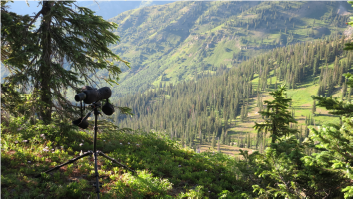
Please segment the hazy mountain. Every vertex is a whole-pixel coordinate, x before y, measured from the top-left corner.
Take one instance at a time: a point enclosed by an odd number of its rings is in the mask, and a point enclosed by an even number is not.
[[[150,84],[169,83],[176,83],[183,80],[192,79],[206,72],[212,73],[214,67],[225,65],[229,67],[233,66],[245,59],[277,47],[303,41],[308,41],[332,34],[341,34],[345,28],[352,9],[347,2],[246,2],[176,2],[164,5],[146,7],[127,11],[109,20],[118,23],[119,27],[116,32],[121,38],[119,45],[111,46],[112,50],[124,59],[130,61],[132,69],[127,71],[125,67],[121,66],[125,71],[115,93],[121,94],[132,93],[150,88]]]

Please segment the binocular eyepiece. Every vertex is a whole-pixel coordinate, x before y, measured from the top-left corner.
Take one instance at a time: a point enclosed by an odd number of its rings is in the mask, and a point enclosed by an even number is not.
[[[104,87],[100,89],[95,89],[88,86],[83,87],[83,89],[84,91],[76,95],[75,96],[75,100],[78,101],[84,101],[84,103],[89,104],[100,100],[107,99],[112,96],[111,95],[112,93],[110,88],[108,87]]]
[[[83,92],[81,93],[80,93],[76,95],[75,96],[75,100],[77,101],[81,101],[85,99],[86,98],[86,94]]]

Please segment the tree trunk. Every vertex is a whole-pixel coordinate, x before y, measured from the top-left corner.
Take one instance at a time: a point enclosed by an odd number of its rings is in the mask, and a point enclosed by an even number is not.
[[[40,106],[40,114],[45,124],[50,123],[51,119],[52,100],[50,87],[51,65],[51,37],[49,32],[50,28],[51,17],[48,15],[51,9],[52,2],[47,1],[43,1],[43,6],[42,10],[43,20],[41,25],[42,27],[43,35],[41,43],[43,50],[43,59],[39,70],[40,78],[40,87],[41,91],[40,98],[44,104]]]

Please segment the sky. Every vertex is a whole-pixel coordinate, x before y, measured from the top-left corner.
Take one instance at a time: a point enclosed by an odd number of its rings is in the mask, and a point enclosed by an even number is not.
[[[36,13],[39,12],[41,6],[37,7],[39,1],[37,0],[28,0],[28,2],[30,6],[27,5],[26,0],[12,0],[15,2],[13,3],[8,3],[9,7],[10,7],[9,10],[10,12],[14,12],[18,14],[23,15],[30,14],[28,15],[32,16],[34,11]],[[80,2],[84,0],[82,0],[77,0],[77,2]]]
[[[29,7],[28,4],[27,6],[26,0],[12,0],[15,2],[13,3],[9,2],[7,5],[9,6],[9,11],[20,15],[24,15],[29,14],[27,15],[32,16],[36,15],[32,13],[37,13],[40,11],[41,7],[40,5],[38,6],[39,1],[37,0],[28,0]],[[34,24],[37,28],[40,22],[37,20]],[[77,2],[81,2],[85,0],[77,0]],[[93,0],[92,1],[93,3]]]

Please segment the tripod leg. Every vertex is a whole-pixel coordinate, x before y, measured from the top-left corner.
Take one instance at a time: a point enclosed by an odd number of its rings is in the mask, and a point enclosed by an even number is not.
[[[99,153],[95,152],[94,154],[95,164],[95,168],[96,182],[96,189],[97,197],[98,199],[100,198],[99,195],[100,192],[99,187],[99,177],[97,165],[97,154]]]
[[[99,154],[108,159],[114,162],[115,163],[116,163],[124,167],[130,171],[134,173],[135,173],[137,172],[131,169],[125,165],[123,165],[123,164],[108,156],[102,152],[101,151],[97,151],[98,153]]]
[[[88,151],[88,152],[82,155],[72,159],[64,163],[53,168],[46,171],[44,172],[47,173],[48,173],[54,170],[56,170],[66,165],[74,162],[78,160],[79,159],[84,158],[82,157],[88,156],[94,153],[92,151]],[[39,174],[34,177],[37,178],[41,176],[41,174]]]

